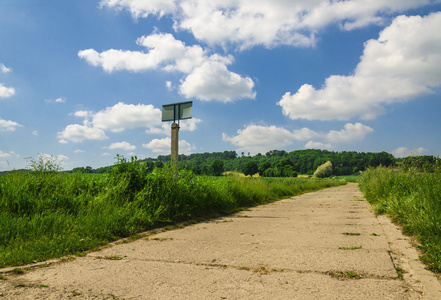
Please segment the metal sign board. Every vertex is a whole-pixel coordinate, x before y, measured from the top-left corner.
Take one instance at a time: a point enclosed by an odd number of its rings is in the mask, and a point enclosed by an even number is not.
[[[162,107],[162,120],[163,122],[167,121],[171,121],[175,122],[177,120],[189,119],[192,118],[192,101],[177,103],[176,103],[164,105]]]

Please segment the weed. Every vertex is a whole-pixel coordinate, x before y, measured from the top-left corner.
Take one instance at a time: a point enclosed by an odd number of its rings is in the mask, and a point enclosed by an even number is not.
[[[379,236],[381,235],[374,233],[369,234],[372,236]]]
[[[344,250],[355,250],[362,249],[362,246],[357,246],[359,247],[339,247],[339,249]]]
[[[343,235],[352,236],[358,236],[361,234],[359,233],[346,232],[344,233],[343,234]]]
[[[398,267],[395,268],[395,269],[397,273],[398,277],[400,280],[404,280],[404,278],[403,274],[406,273],[402,268]]]
[[[78,296],[82,295],[82,293],[75,290],[72,290],[71,292],[74,296]]]
[[[5,278],[4,276],[0,274],[0,280],[6,280],[6,276]]]
[[[362,277],[362,276],[352,271],[329,271],[325,273],[333,278],[340,279],[338,280],[351,279],[361,279]]]
[[[37,286],[40,288],[47,288],[50,286],[42,284]]]
[[[120,256],[114,255],[112,256],[107,256],[103,257],[104,259],[109,260],[123,260],[127,257],[125,256]]]
[[[24,271],[20,268],[16,268],[12,270],[11,273],[16,275],[20,275],[24,274]]]

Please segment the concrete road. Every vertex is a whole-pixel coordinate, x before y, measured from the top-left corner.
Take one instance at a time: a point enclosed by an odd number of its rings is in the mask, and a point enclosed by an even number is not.
[[[5,274],[6,280],[0,280],[0,299],[83,299],[441,299],[441,282],[422,266],[409,238],[402,236],[399,230],[385,217],[375,217],[359,190],[357,184],[351,183],[347,185],[306,194],[255,208],[209,222],[196,224],[147,236],[134,242],[118,243],[100,251],[69,261],[31,270],[22,275]]]

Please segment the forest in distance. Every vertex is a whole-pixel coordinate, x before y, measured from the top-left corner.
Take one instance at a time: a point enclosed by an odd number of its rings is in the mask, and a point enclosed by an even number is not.
[[[392,154],[385,152],[366,152],[346,151],[338,152],[316,149],[296,150],[289,152],[282,150],[272,150],[263,155],[259,153],[254,156],[243,152],[239,155],[234,151],[196,153],[187,155],[179,154],[179,170],[190,170],[197,175],[219,176],[224,172],[238,172],[245,173],[244,169],[252,163],[258,168],[254,172],[264,177],[294,177],[298,174],[313,175],[317,167],[330,160],[333,167],[333,175],[337,176],[358,174],[366,169],[379,166],[390,167],[394,166],[428,172],[433,172],[441,163],[440,158],[429,155],[421,156],[410,156],[403,158],[395,158]],[[155,167],[160,168],[171,161],[171,155],[160,155],[156,158],[139,159],[138,161],[143,164],[147,172],[151,172]],[[109,171],[113,166],[107,166],[95,169],[88,167],[75,168],[71,171],[80,171],[84,173],[104,173]]]
[[[396,159],[393,155],[386,152],[372,153],[350,151],[336,152],[324,150],[309,149],[307,150],[297,150],[289,152],[282,150],[273,150],[269,151],[265,154],[259,154],[252,156],[243,152],[239,155],[234,151],[196,153],[187,155],[183,154],[179,155],[179,170],[190,170],[197,175],[207,175],[216,176],[220,175],[224,172],[243,172],[246,165],[254,164],[255,172],[262,176],[266,173],[267,177],[293,177],[297,174],[313,175],[314,171],[321,165],[330,160],[333,166],[333,175],[347,175],[358,174],[369,167],[384,166],[391,166],[402,163],[404,159]],[[155,167],[160,168],[165,164],[170,162],[171,155],[160,155],[156,158],[151,158],[139,159],[138,161],[144,165],[147,172],[152,171]],[[95,169],[88,167],[75,168],[71,171],[80,171],[86,173],[104,173],[109,171],[112,166],[108,166]],[[432,157],[428,156],[425,160],[431,161]]]

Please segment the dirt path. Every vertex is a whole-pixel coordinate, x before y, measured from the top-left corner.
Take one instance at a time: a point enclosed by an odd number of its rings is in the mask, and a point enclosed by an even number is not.
[[[0,280],[0,299],[339,299],[441,299],[441,283],[419,263],[417,254],[397,228],[384,217],[376,218],[355,183],[289,198],[273,204],[261,206],[210,222],[196,224],[180,229],[162,232],[128,243],[122,243],[71,261],[31,270],[22,275],[5,274],[6,280]]]

